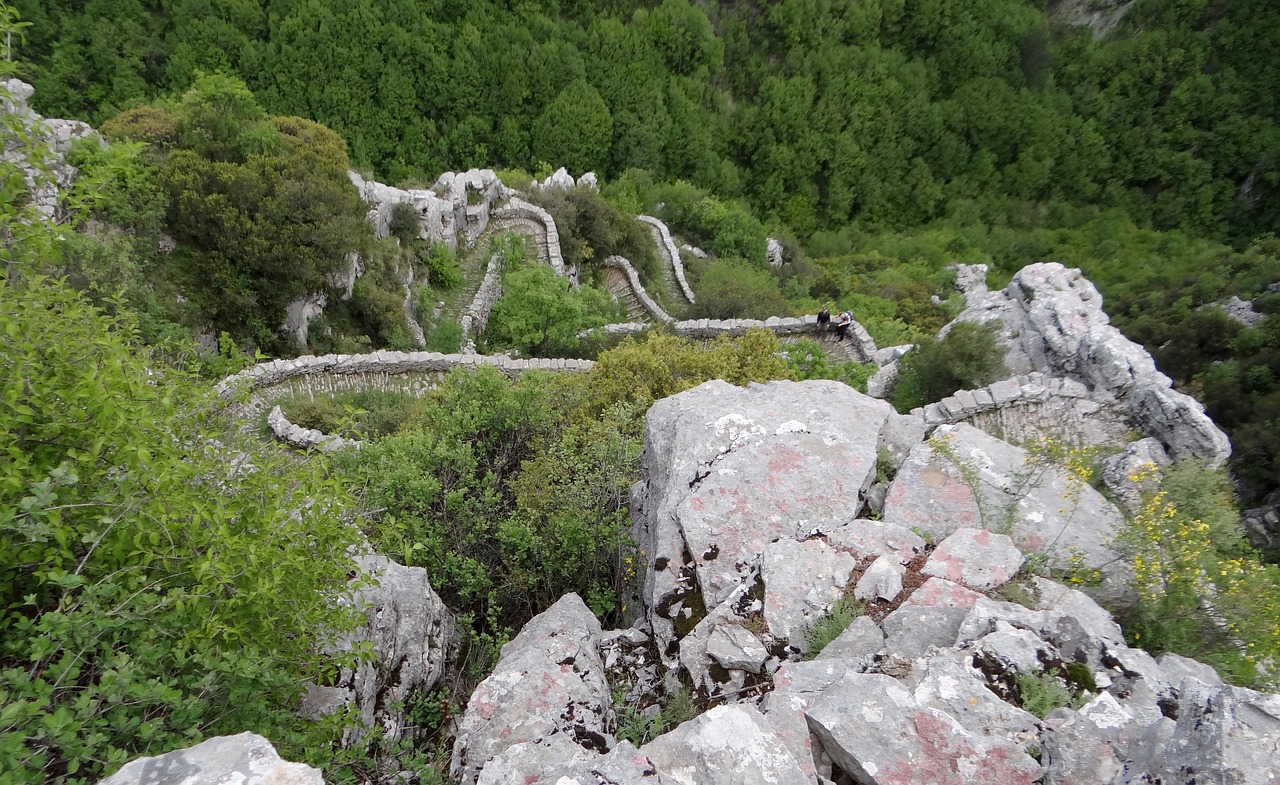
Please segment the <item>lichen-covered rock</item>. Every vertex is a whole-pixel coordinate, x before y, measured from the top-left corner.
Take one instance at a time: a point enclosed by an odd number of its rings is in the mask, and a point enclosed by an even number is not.
[[[724,668],[741,670],[752,673],[759,673],[768,655],[768,651],[751,632],[736,624],[726,624],[715,627],[708,640],[706,654]]]
[[[1165,744],[1149,746],[1146,758],[1132,760],[1120,782],[1131,784],[1158,782],[1181,785],[1194,781],[1198,785],[1274,785],[1280,778],[1280,696],[1229,686],[1210,686],[1185,681],[1177,709],[1177,725]]]
[[[842,597],[856,563],[852,556],[835,549],[820,539],[801,541],[783,539],[765,546],[760,575],[764,586],[764,618],[770,633],[779,640],[798,640],[814,620],[830,611],[833,604]]]
[[[683,785],[758,785],[807,782],[809,778],[765,717],[756,709],[748,705],[723,705],[715,708],[654,740],[640,749],[666,777]]]
[[[892,411],[889,406],[835,382],[778,382],[741,388],[714,381],[656,403],[647,415],[643,467],[645,482],[633,501],[634,538],[649,560],[642,600],[661,652],[670,657],[669,644],[678,637],[676,627],[686,609],[696,608],[698,617],[719,604],[753,572],[767,544],[816,530],[829,530],[856,518],[875,471],[880,430]]]
[[[582,746],[597,752],[607,751],[614,743],[607,731],[612,720],[612,700],[598,651],[601,628],[594,615],[576,594],[569,594],[528,623],[513,640],[504,646],[496,669],[475,690],[460,721],[453,750],[451,775],[460,782],[471,784],[490,760],[513,745],[563,734]]]
[[[849,627],[827,645],[816,655],[815,659],[840,659],[866,662],[885,647],[885,636],[879,624],[867,616],[857,616]]]
[[[885,504],[884,521],[941,538],[963,527],[1008,530],[1019,549],[1025,553],[1043,553],[1057,569],[1084,568],[1098,571],[1102,578],[1099,595],[1113,601],[1129,595],[1129,572],[1110,544],[1124,518],[1118,509],[1087,484],[1070,480],[1067,474],[1053,465],[1035,465],[1024,451],[968,425],[941,426],[933,439],[915,448],[893,481]],[[1036,475],[1033,483],[1025,480],[1029,473]]]
[[[1230,455],[1230,443],[1195,400],[1173,390],[1171,380],[1158,372],[1149,353],[1110,324],[1097,289],[1078,271],[1056,263],[1037,263],[1021,269],[1005,289],[976,298],[956,320],[996,325],[1000,342],[1006,348],[1006,365],[1012,374],[1028,374],[1034,371],[1076,379],[1096,390],[1106,390],[1128,397],[1132,422],[1161,441],[1174,457],[1196,456],[1217,467]]]
[[[353,669],[343,669],[333,687],[311,687],[305,695],[300,709],[304,716],[320,717],[354,704],[360,722],[345,729],[344,743],[351,746],[364,737],[366,729],[381,728],[381,738],[392,744],[407,731],[403,705],[411,696],[428,692],[439,683],[458,643],[453,615],[431,586],[425,568],[405,567],[378,554],[366,553],[356,559],[365,584],[355,593],[354,604],[365,612],[368,622],[336,647],[348,652],[369,643],[374,657],[361,662]]]
[[[1047,785],[1078,785],[1084,783],[1111,783],[1122,772],[1133,738],[1147,728],[1109,694],[1103,693],[1077,711],[1066,708],[1055,709],[1045,720],[1047,729],[1042,738],[1047,768],[1045,781]]]
[[[992,590],[1006,583],[1019,571],[1024,557],[1009,537],[981,529],[962,527],[952,532],[930,555],[922,569],[923,574],[942,578],[982,590]]]
[[[270,742],[261,736],[246,732],[237,735],[212,738],[194,746],[153,757],[141,758],[128,763],[112,776],[100,781],[99,785],[194,785],[198,783],[249,785],[325,785],[320,771],[307,765],[282,760]]]
[[[805,711],[812,728],[835,763],[858,782],[879,785],[971,785],[979,782],[994,785],[1029,785],[1039,774],[1040,765],[1015,743],[1005,738],[973,734],[945,712],[920,704],[910,690],[894,678],[881,674],[848,674],[824,690]]]

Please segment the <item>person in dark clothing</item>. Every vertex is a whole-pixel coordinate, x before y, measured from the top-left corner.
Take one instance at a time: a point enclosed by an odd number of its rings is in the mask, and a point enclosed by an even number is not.
[[[847,338],[849,329],[852,322],[851,312],[846,311],[841,313],[835,324],[835,331],[837,335],[837,340],[843,341]]]
[[[829,309],[829,305],[824,305],[817,316],[817,323],[820,329],[825,330],[831,329],[830,328],[831,317]]]

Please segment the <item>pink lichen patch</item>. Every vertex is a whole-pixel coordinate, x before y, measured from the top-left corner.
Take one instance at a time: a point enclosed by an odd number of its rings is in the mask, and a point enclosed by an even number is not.
[[[935,577],[928,580],[913,592],[903,605],[914,606],[968,608],[973,606],[981,595],[973,591],[951,582],[940,578]]]
[[[977,747],[971,736],[952,721],[935,712],[920,710],[909,714],[920,746],[920,755],[917,759],[896,761],[880,770],[875,778],[879,785],[968,785],[973,782],[982,785],[1029,785],[1040,769],[1028,756],[1010,756],[1010,748],[1003,746]]]

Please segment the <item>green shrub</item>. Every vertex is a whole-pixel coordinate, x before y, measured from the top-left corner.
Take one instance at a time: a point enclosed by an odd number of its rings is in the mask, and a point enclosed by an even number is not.
[[[428,351],[438,352],[446,354],[456,353],[460,351],[465,341],[465,335],[460,324],[450,321],[444,321],[439,324],[427,335],[426,347]]]
[[[803,636],[803,641],[799,642],[807,657],[811,659],[821,652],[824,648],[841,635],[864,610],[860,603],[850,598],[844,598],[835,603],[830,612],[820,617],[813,622]]]
[[[390,235],[400,240],[402,245],[407,246],[418,240],[420,230],[418,212],[412,203],[406,202],[397,202],[392,208],[388,229]]]
[[[443,243],[433,243],[425,253],[419,252],[419,256],[426,268],[428,283],[437,290],[451,290],[461,285],[462,281],[461,269],[455,252]]]
[[[994,326],[969,322],[955,323],[942,340],[922,342],[900,360],[900,376],[894,395],[894,405],[902,412],[940,400],[958,390],[982,386],[998,380],[1007,374],[1003,349],[998,343]]]
[[[1020,705],[1023,709],[1039,718],[1043,719],[1056,708],[1072,706],[1075,699],[1066,681],[1054,673],[1047,672],[1042,674],[1026,674],[1020,673],[1015,676],[1015,685],[1018,692]]]
[[[780,291],[778,281],[765,267],[741,261],[715,259],[702,264],[694,285],[698,300],[689,310],[690,318],[709,318],[716,319],[747,318],[764,319],[770,316],[783,316],[791,314],[791,306]]]

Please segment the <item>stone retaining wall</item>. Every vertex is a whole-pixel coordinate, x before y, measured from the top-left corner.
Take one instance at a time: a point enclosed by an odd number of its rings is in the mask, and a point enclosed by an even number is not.
[[[668,258],[684,296],[691,304],[696,302],[694,293],[687,281],[679,249],[675,244],[667,226],[658,218],[646,215],[638,215],[637,219],[647,224],[655,230],[659,238],[659,247]]]
[[[732,337],[741,336],[751,329],[762,328],[771,331],[781,339],[789,337],[807,337],[821,342],[829,333],[827,327],[819,327],[816,315],[807,315],[800,317],[771,317],[765,320],[739,319],[718,320],[714,319],[687,320],[670,322],[669,326],[680,337],[698,340],[711,340],[723,335]],[[851,327],[847,343],[850,349],[849,358],[859,362],[874,362],[877,354],[876,344],[867,331],[856,320]],[[641,333],[653,327],[649,324],[633,322],[607,325],[596,329],[612,335],[624,336]]]
[[[601,263],[603,267],[610,267],[620,270],[626,277],[634,295],[650,316],[656,321],[669,324],[675,323],[675,319],[664,311],[648,294],[641,282],[638,273],[632,264],[625,257],[614,255],[605,258]]]
[[[1127,416],[1127,408],[1113,395],[1104,391],[1091,391],[1080,381],[1033,372],[1007,379],[973,390],[963,390],[912,412],[923,417],[927,428],[931,430],[943,424],[967,422],[996,437],[1015,443],[1045,436],[1051,436],[1090,445],[1121,444],[1132,427]]]
[[[503,260],[500,253],[494,253],[489,260],[484,277],[475,295],[460,320],[460,324],[464,334],[471,341],[485,330],[491,311],[503,294],[502,279]]]
[[[574,359],[515,359],[499,355],[451,354],[420,352],[377,351],[369,354],[308,356],[259,364],[223,380],[214,388],[219,395],[230,402],[233,415],[250,422],[278,400],[296,396],[314,396],[361,390],[393,391],[415,394],[435,387],[446,374],[457,368],[493,367],[514,378],[528,370],[543,370],[557,372],[579,372],[593,368],[593,361]],[[268,415],[268,424],[277,437],[295,447],[330,450],[359,443],[305,429],[290,422],[275,406]]]
[[[548,262],[558,275],[564,276],[569,275],[561,251],[558,232],[554,219],[547,211],[538,206],[517,197],[512,197],[506,204],[492,212],[493,217],[497,218],[510,217],[518,217],[536,220],[545,226]]]

